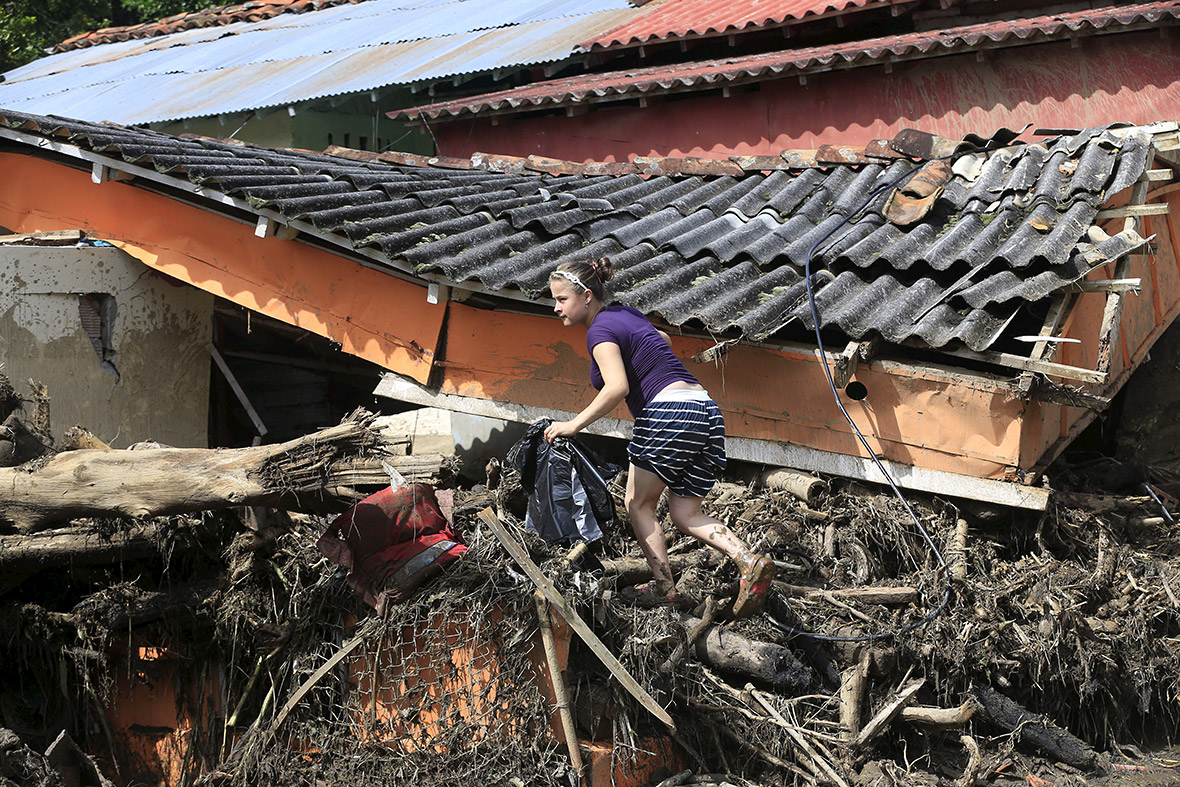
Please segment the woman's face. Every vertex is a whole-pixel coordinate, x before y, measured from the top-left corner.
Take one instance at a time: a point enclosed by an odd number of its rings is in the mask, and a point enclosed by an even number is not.
[[[590,302],[593,296],[588,289],[578,292],[578,288],[566,279],[558,277],[550,280],[550,288],[555,301],[554,311],[562,320],[564,326],[570,326],[585,323],[590,313]]]

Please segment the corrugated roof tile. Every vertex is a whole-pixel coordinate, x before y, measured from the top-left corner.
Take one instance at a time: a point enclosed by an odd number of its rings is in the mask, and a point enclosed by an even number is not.
[[[1175,26],[1180,18],[1180,3],[1170,0],[1119,6],[1109,6],[905,34],[697,62],[663,65],[555,79],[511,89],[389,112],[391,117],[446,119],[472,114],[545,110],[574,105],[592,105],[597,99],[681,92],[778,78],[857,65],[869,65],[884,59],[913,58],[996,45],[1024,46],[1034,35],[1039,40],[1064,40],[1077,37],[1078,33],[1155,25]],[[785,157],[794,168],[815,164],[815,151],[809,151],[807,161]]]
[[[925,218],[903,228],[883,219],[880,188],[914,169],[910,160],[724,176],[553,175],[401,165],[167,135],[0,110],[0,137],[10,128],[35,137],[63,138],[114,168],[140,166],[162,170],[152,188],[187,192],[195,182],[238,199],[234,212],[270,206],[288,221],[307,220],[303,233],[318,233],[337,244],[370,247],[402,271],[438,273],[456,283],[475,281],[490,289],[543,295],[549,270],[560,261],[605,254],[615,261],[617,299],[675,324],[740,333],[755,342],[774,334],[799,338],[812,319],[802,277],[809,249],[822,326],[856,340],[877,335],[892,343],[921,341],[934,348],[956,341],[979,351],[1002,342],[1007,332],[1037,330],[1042,313],[1032,304],[1147,241],[1130,231],[1093,245],[1089,233],[1104,200],[1134,183],[1146,168],[1151,139],[1144,129],[1103,129],[992,151],[951,179]],[[865,213],[852,213],[868,199]],[[30,143],[29,155],[43,153]]]
[[[874,5],[889,6],[888,0],[769,0],[670,0],[646,6],[644,13],[583,43],[584,48],[614,48],[660,40],[728,34],[780,26],[791,21]]]

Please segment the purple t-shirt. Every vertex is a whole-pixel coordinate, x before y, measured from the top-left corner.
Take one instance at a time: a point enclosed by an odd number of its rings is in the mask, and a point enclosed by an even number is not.
[[[626,403],[633,417],[638,418],[649,401],[669,384],[677,381],[698,382],[687,370],[646,317],[636,309],[625,306],[608,306],[597,314],[587,332],[587,347],[591,354],[591,381],[594,388],[601,390],[604,384],[599,367],[593,357],[593,349],[598,343],[613,342],[619,346],[623,360],[629,388]]]

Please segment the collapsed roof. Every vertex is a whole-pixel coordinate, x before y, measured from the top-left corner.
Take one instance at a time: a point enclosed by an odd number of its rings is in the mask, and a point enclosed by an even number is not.
[[[967,145],[925,205],[925,215],[908,223],[886,219],[884,204],[916,162],[885,145],[844,158],[858,163],[843,164],[793,156],[710,162],[584,165],[484,156],[417,166],[346,151],[368,160],[243,144],[0,110],[0,137],[40,149],[71,145],[94,163],[133,174],[182,199],[200,198],[206,210],[266,217],[390,270],[522,301],[544,296],[549,272],[563,260],[606,255],[616,262],[616,298],[674,326],[721,332],[755,341],[812,324],[803,271],[809,250],[821,326],[856,340],[874,337],[932,348],[961,344],[978,351],[994,347],[1019,332],[1036,332],[1045,312],[1041,300],[1148,242],[1131,228],[1110,236],[1095,226],[1107,201],[1139,180],[1149,166],[1153,130],[1141,127],[1091,129],[1036,142],[971,152]],[[731,174],[685,174],[694,168]]]

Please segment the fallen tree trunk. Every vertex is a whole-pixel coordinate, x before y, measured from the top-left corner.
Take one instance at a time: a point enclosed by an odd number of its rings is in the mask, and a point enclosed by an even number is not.
[[[368,459],[347,460],[333,464],[328,470],[323,483],[323,488],[331,488],[337,486],[383,486],[389,483],[389,477],[382,464],[388,464],[399,472],[410,483],[435,483],[449,479],[449,470],[446,458],[440,454],[420,454],[418,455],[392,456],[379,461]]]
[[[723,671],[754,679],[780,690],[794,691],[803,690],[814,682],[814,673],[798,661],[789,649],[772,643],[754,641],[721,627],[713,627],[697,640],[695,650],[698,659]],[[687,630],[692,630],[701,624],[701,619],[688,615],[682,615],[681,620]]]
[[[793,597],[820,598],[827,596],[845,601],[857,601],[868,604],[887,605],[912,603],[920,600],[920,594],[915,587],[863,587],[829,590],[804,586],[792,585],[775,581],[774,587]]]
[[[1090,746],[1062,728],[1030,712],[1014,701],[986,686],[977,686],[972,693],[979,704],[979,715],[1004,730],[1017,733],[1018,740],[1030,744],[1056,760],[1087,771],[1094,769],[1098,764],[1098,755]]]
[[[372,427],[374,416],[359,410],[337,426],[278,445],[233,449],[187,449],[165,448],[135,451],[81,450],[59,453],[38,470],[0,469],[0,521],[26,533],[42,530],[57,522],[92,516],[119,516],[142,517],[222,509],[245,505],[267,505],[282,501],[284,507],[300,508],[330,498],[332,488],[345,485],[332,476],[338,465],[345,479],[356,479],[359,471],[354,460],[359,456],[373,457],[378,468],[382,457],[396,468],[399,459],[413,459],[386,455],[382,435]],[[364,480],[377,477],[373,472],[366,472]]]
[[[89,527],[60,530],[29,535],[0,536],[0,573],[19,570],[34,571],[57,566],[105,565],[159,555],[162,530],[157,524],[136,524],[127,530],[105,533]],[[215,536],[215,529],[210,528],[194,534],[199,538],[203,535]]]
[[[628,558],[601,561],[604,573],[607,577],[615,577],[617,587],[622,587],[639,584],[652,579],[653,575],[649,564],[644,559]],[[669,562],[674,574],[680,574],[689,564],[689,557],[681,555],[669,556]]]

